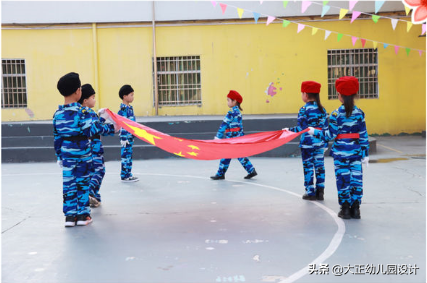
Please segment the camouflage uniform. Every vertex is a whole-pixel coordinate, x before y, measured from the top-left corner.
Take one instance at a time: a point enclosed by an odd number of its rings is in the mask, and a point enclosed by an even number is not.
[[[363,176],[361,160],[369,155],[369,144],[364,112],[355,105],[351,116],[347,118],[344,106],[342,105],[330,115],[329,122],[329,128],[325,131],[321,131],[315,130],[313,135],[325,141],[335,139],[330,155],[334,158],[335,173],[338,192],[338,201],[341,206],[346,200],[351,206],[356,200],[360,205],[363,194]],[[338,134],[354,134],[359,134],[359,138],[340,138]]]
[[[321,140],[306,133],[302,133],[299,146],[301,148],[304,176],[304,184],[307,195],[311,196],[316,195],[316,191],[319,189],[324,189],[325,176],[324,157],[324,149],[328,147],[328,143]],[[309,127],[321,128],[325,131],[328,127],[327,114],[325,108],[323,114],[320,110],[316,102],[310,101],[305,104],[299,111],[298,118],[298,126],[290,128],[288,130],[297,133]],[[316,186],[314,186],[314,172],[316,176]]]
[[[105,125],[93,120],[87,108],[81,106],[78,102],[65,105],[60,105],[53,118],[54,147],[57,159],[62,161],[63,169],[63,211],[65,216],[90,215],[89,200],[89,184],[92,167],[91,144],[89,137],[100,134],[114,133],[114,126],[111,124]]]
[[[243,130],[242,117],[238,106],[234,106],[227,114],[224,119],[215,137],[220,139],[227,138],[232,138],[241,136],[245,135],[244,134]],[[218,171],[216,174],[218,176],[224,176],[224,175],[228,169],[231,159],[221,159]],[[249,174],[253,172],[254,168],[252,164],[248,158],[244,157],[245,158],[237,158],[247,172]]]
[[[126,145],[121,147],[121,173],[120,175],[122,180],[127,178],[132,177],[132,172],[131,174],[132,166],[132,156],[133,150],[134,136],[123,128],[121,128],[120,133],[120,140],[129,142]],[[121,103],[120,108],[118,115],[125,117],[133,121],[137,121],[134,115],[133,107],[130,105],[129,106],[125,104]]]

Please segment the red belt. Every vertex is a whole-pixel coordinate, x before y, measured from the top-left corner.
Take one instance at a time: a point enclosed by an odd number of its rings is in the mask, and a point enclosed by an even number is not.
[[[322,128],[313,127],[315,128],[313,129],[322,130]]]
[[[231,132],[237,132],[241,130],[241,128],[234,128],[230,129],[226,129],[225,131],[226,133]]]
[[[346,134],[338,134],[336,138],[337,139],[359,139],[359,133],[350,133]]]

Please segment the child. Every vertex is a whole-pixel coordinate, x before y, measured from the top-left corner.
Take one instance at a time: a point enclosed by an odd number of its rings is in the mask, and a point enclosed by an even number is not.
[[[120,132],[121,154],[121,180],[124,182],[135,182],[140,180],[136,177],[132,176],[131,169],[132,171],[132,155],[133,151],[132,147],[134,142],[134,138],[132,134],[122,128]],[[119,115],[127,118],[133,121],[136,121],[134,114],[133,108],[130,104],[134,99],[134,92],[133,88],[129,85],[123,85],[119,91],[119,96],[122,100],[118,114]]]
[[[227,96],[227,106],[232,109],[227,113],[214,139],[230,138],[242,136],[244,135],[242,121],[242,116],[240,111],[243,110],[240,106],[243,100],[242,96],[236,91],[231,90]],[[218,171],[215,175],[210,177],[211,179],[216,180],[220,180],[225,179],[225,174],[229,166],[231,159],[220,159],[220,165]],[[243,178],[250,179],[258,174],[255,169],[247,157],[242,158],[238,158],[239,161],[245,169],[247,171],[248,175]]]
[[[305,194],[301,197],[305,200],[324,200],[324,184],[325,178],[324,155],[324,150],[327,149],[327,144],[321,140],[305,133],[301,134],[300,144],[304,174],[304,178]],[[321,84],[314,81],[304,81],[301,85],[301,93],[302,99],[306,104],[299,110],[298,119],[298,126],[289,129],[285,128],[285,129],[296,133],[301,131],[310,126],[313,127],[326,130],[328,126],[327,118],[327,114],[320,101],[320,92]],[[316,186],[314,186],[314,171],[316,176]]]
[[[60,105],[53,118],[54,146],[57,158],[57,163],[63,170],[63,210],[65,217],[65,227],[71,227],[77,225],[83,226],[92,222],[89,205],[89,187],[90,175],[92,164],[91,150],[89,137],[99,134],[110,133],[114,133],[114,124],[103,125],[98,121],[93,121],[87,109],[81,106],[78,102],[81,96],[81,83],[78,74],[73,72],[65,75],[58,81],[57,88],[64,97],[64,105]]]
[[[353,218],[360,219],[360,206],[363,193],[362,172],[362,163],[367,165],[369,161],[369,144],[365,121],[365,116],[363,111],[355,106],[354,100],[359,89],[359,83],[357,78],[349,76],[339,78],[334,84],[338,93],[338,98],[343,104],[330,115],[328,129],[321,131],[310,127],[309,134],[313,135],[325,141],[335,139],[332,147],[331,154],[334,158],[334,162],[336,181],[338,192],[338,200],[341,207],[338,215],[340,218],[347,219]]]
[[[99,134],[94,136],[90,137],[91,142],[92,160],[92,175],[90,180],[89,189],[89,202],[91,207],[98,207],[101,203],[101,196],[99,192],[102,181],[105,174],[105,169],[103,153],[104,152]],[[101,121],[101,123],[105,123],[105,120],[103,118],[99,118],[97,114],[90,108],[94,107],[96,102],[95,97],[95,92],[90,84],[86,84],[81,87],[82,96],[78,102],[84,107],[87,107],[87,110],[94,121]],[[115,133],[108,133],[108,135],[112,135]]]

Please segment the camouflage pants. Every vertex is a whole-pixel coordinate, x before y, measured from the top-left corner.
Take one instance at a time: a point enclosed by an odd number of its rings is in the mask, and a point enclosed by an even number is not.
[[[226,173],[227,169],[228,170],[231,159],[221,159],[218,171],[215,175],[222,176]],[[246,157],[242,158],[238,158],[238,160],[242,165],[247,172],[248,174],[252,172],[253,172],[254,168],[252,164],[248,158]]]
[[[120,175],[122,180],[126,178],[132,177],[132,172],[131,174],[132,167],[132,163],[133,143],[134,143],[133,139],[128,139],[129,143],[124,146],[121,147],[121,173]]]
[[[92,161],[91,157],[81,159],[73,158],[63,158],[63,211],[65,216],[73,216],[77,215],[90,214],[89,201],[89,184],[92,167]]]
[[[100,202],[101,202],[101,196],[99,192],[102,181],[105,175],[105,171],[104,158],[102,154],[96,154],[96,153],[92,155],[93,168],[90,182],[89,189],[90,196],[94,197],[95,198]]]
[[[324,148],[301,148],[302,160],[303,164],[304,176],[304,184],[307,195],[315,195],[318,188],[319,189],[324,189],[325,176],[324,157]],[[316,176],[316,186],[314,186],[314,173]]]
[[[341,206],[346,200],[350,205],[357,200],[361,205],[361,201],[363,194],[363,180],[362,165],[361,160],[344,160],[334,159],[335,174],[338,193],[338,201]]]

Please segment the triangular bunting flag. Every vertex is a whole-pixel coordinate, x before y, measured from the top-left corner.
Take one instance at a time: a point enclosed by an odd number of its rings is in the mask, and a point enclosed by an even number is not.
[[[388,44],[387,43],[383,43],[383,45],[384,49],[388,47]]]
[[[405,5],[405,9],[406,15],[408,15],[411,9],[411,8]]]
[[[357,11],[353,11],[352,16],[351,22],[352,24],[354,20],[358,18],[361,14],[361,12]]]
[[[218,5],[220,5],[222,12],[222,14],[224,14],[226,10],[227,6],[226,4],[221,3]]]
[[[339,42],[343,36],[343,34],[339,33],[338,32],[337,38],[337,42]]]
[[[312,3],[313,2],[307,1],[302,1],[302,13],[306,13],[305,12],[307,9]]]
[[[353,9],[355,5],[358,1],[349,1],[349,9],[350,11],[353,10]]]
[[[323,5],[327,5],[329,1],[323,1]]]
[[[274,18],[276,17],[271,16],[268,16],[266,24],[267,26],[276,19]]]
[[[324,7],[323,5],[321,16],[322,17],[329,11],[330,7],[331,6],[326,5]]]
[[[256,24],[258,20],[260,16],[260,14],[259,13],[253,12],[254,17],[255,21]]]
[[[331,31],[325,30],[325,36],[324,40],[326,40],[328,38],[331,33]]]
[[[375,1],[375,14],[377,14],[379,10],[380,10],[383,5],[385,1]]]
[[[411,24],[413,23],[408,21],[407,24],[407,31],[408,33],[411,28],[413,24]]]
[[[356,43],[358,38],[354,36],[352,36],[352,42],[353,46],[355,46],[355,42]]]
[[[398,19],[391,19],[391,23],[393,28],[394,31],[396,27],[398,22]]]
[[[380,16],[376,15],[372,15],[372,19],[376,24],[380,18]]]
[[[366,43],[366,39],[361,39],[362,47],[364,48]]]
[[[426,33],[426,24],[422,24],[422,35]]]
[[[419,56],[422,56],[422,50],[419,50]]]
[[[286,10],[287,5],[289,1],[283,1],[283,6]]]
[[[315,35],[317,33],[318,29],[319,28],[314,28],[313,26],[312,31],[312,35]]]
[[[377,49],[378,42],[374,41],[373,40],[373,45],[374,49]]]
[[[244,10],[240,8],[237,8],[238,15],[241,20]]]
[[[216,8],[217,2],[216,1],[211,1],[211,2],[214,8],[215,6]]]
[[[283,27],[287,27],[290,23],[291,22],[287,20],[283,20]]]
[[[399,46],[395,46],[394,48],[395,50],[395,52],[397,55],[400,47]]]
[[[411,49],[410,48],[406,48],[407,57],[408,56],[409,56],[410,51]]]
[[[346,9],[341,8],[340,11],[339,19],[341,19],[347,14],[348,10]]]
[[[306,26],[302,24],[298,24],[298,28],[297,33],[298,33],[304,29],[305,27]]]

